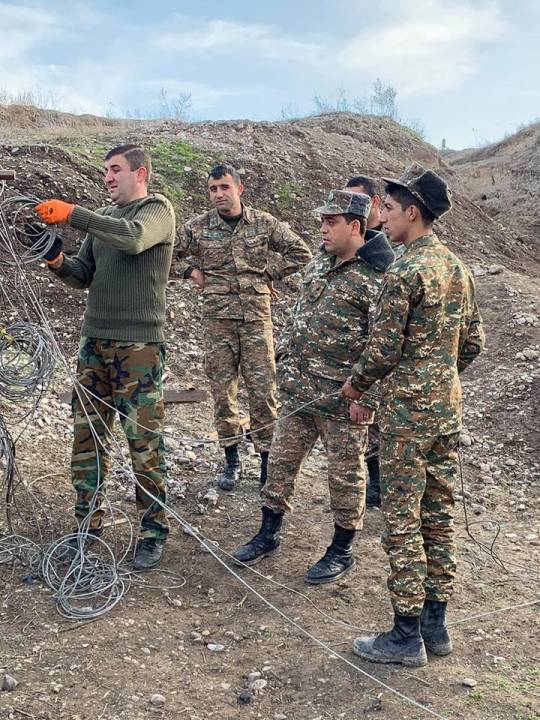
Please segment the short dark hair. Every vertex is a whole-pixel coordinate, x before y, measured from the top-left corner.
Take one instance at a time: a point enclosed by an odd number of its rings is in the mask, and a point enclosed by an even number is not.
[[[373,198],[374,195],[381,195],[380,188],[378,181],[374,178],[367,176],[358,175],[351,178],[347,183],[346,188],[356,187],[361,186],[364,188],[366,194]]]
[[[418,208],[424,225],[432,226],[436,218],[426,206],[419,200],[406,188],[392,183],[388,183],[385,189],[386,193],[390,195],[395,201],[399,203],[403,210],[412,205]]]
[[[227,163],[222,163],[213,167],[208,174],[207,181],[211,178],[215,179],[219,179],[227,175],[231,175],[235,183],[238,184],[242,181],[239,173],[236,168],[231,165]]]
[[[351,224],[354,220],[358,220],[360,224],[360,231],[361,235],[365,235],[367,223],[367,219],[363,217],[356,215],[352,213],[344,213],[343,216],[348,224]]]
[[[147,183],[150,179],[152,168],[150,155],[142,148],[133,144],[127,144],[123,145],[117,146],[106,153],[105,160],[108,160],[117,155],[121,155],[125,157],[131,170],[134,171],[143,166],[147,172]]]

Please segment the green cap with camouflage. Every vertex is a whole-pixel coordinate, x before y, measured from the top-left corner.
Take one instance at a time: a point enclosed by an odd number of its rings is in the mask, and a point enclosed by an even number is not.
[[[328,196],[326,205],[316,208],[314,212],[319,215],[331,215],[350,214],[364,218],[368,217],[371,207],[371,199],[368,195],[340,190],[332,190]]]
[[[451,199],[451,192],[443,179],[433,171],[425,168],[417,163],[413,163],[398,179],[386,177],[381,178],[387,183],[405,188],[430,211],[435,218],[439,218],[447,212],[452,206]]]

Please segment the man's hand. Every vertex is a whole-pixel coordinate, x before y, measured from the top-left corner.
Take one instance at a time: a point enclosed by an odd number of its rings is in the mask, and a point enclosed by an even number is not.
[[[364,406],[354,400],[350,402],[349,409],[349,414],[350,418],[353,423],[362,424],[367,424],[373,422],[374,411],[370,408]]]
[[[342,396],[351,400],[358,400],[362,397],[363,393],[359,391],[352,387],[351,382],[350,376],[346,381],[342,387],[341,392]]]
[[[277,290],[274,286],[273,281],[269,281],[268,280],[267,285],[270,291],[271,298],[277,298],[279,294]]]
[[[189,277],[197,286],[200,291],[204,290],[205,284],[205,279],[204,272],[198,269],[194,268],[191,273]]]
[[[24,227],[26,236],[36,253],[41,254],[46,246],[47,242],[47,237],[45,237],[47,230],[41,223],[26,223]],[[61,264],[60,260],[63,260],[63,242],[60,236],[56,235],[52,245],[41,257],[50,265],[56,268]]]
[[[67,223],[75,205],[56,199],[51,199],[43,202],[35,206],[34,211],[40,216],[41,220],[48,224],[52,224]]]

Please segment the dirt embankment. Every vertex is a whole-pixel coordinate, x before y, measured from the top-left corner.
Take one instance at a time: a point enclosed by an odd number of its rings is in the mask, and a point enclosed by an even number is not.
[[[152,152],[155,174],[153,187],[167,193],[176,206],[179,222],[206,208],[205,173],[212,164],[225,159],[240,168],[246,185],[246,201],[285,219],[316,248],[319,234],[312,212],[332,187],[342,187],[351,174],[397,175],[414,159],[434,168],[454,187],[454,208],[437,227],[438,234],[474,268],[488,339],[487,352],[464,374],[465,422],[462,453],[464,485],[459,494],[468,510],[469,529],[460,503],[457,512],[459,574],[450,614],[456,652],[447,658],[431,658],[428,667],[415,671],[358,663],[359,667],[443,716],[474,720],[539,720],[538,606],[527,606],[480,618],[481,614],[538,600],[539,538],[540,268],[530,236],[495,221],[464,189],[468,180],[462,165],[448,165],[432,147],[389,119],[336,115],[284,123],[229,122],[188,125],[174,122],[71,132],[34,129],[31,144],[22,141],[24,131],[1,123],[0,165],[17,170],[16,192],[59,197],[94,208],[107,201],[102,184],[102,157],[108,147],[126,141],[143,142]],[[303,720],[375,717],[397,720],[429,717],[327,654],[256,599],[174,524],[163,565],[174,577],[156,575],[145,585],[134,584],[124,601],[100,621],[75,629],[56,615],[50,593],[37,582],[23,583],[24,569],[0,563],[0,668],[20,681],[14,692],[0,692],[0,717],[38,717],[51,720],[139,720],[145,718],[262,718],[266,720]],[[287,520],[283,555],[257,567],[307,598],[246,573],[247,580],[291,617],[356,663],[350,651],[350,639],[364,630],[387,628],[391,618],[385,583],[388,567],[378,539],[383,525],[379,511],[370,511],[357,541],[358,568],[334,587],[306,588],[302,574],[323,553],[333,529],[325,484],[325,455],[317,448],[303,470],[295,513]],[[205,501],[221,452],[198,441],[213,430],[209,403],[195,406],[168,406],[166,424],[175,437],[168,443],[172,506],[227,551],[249,538],[259,524],[258,461],[243,447],[246,475],[236,494],[218,496],[215,504]],[[57,529],[70,530],[72,496],[69,480],[70,417],[57,395],[68,383],[61,375],[16,449],[19,466]],[[174,386],[207,388],[202,361],[200,299],[190,283],[173,274],[168,291],[169,382]],[[73,359],[85,297],[53,280],[44,266],[27,268],[68,358]],[[280,330],[298,280],[292,277],[279,285],[280,296],[274,307],[276,333]],[[111,496],[134,513],[124,499],[127,489],[112,481]],[[468,531],[499,555],[504,568],[471,540]],[[68,250],[76,251],[82,236],[66,230]],[[163,694],[163,706],[149,702],[154,694]]]
[[[534,123],[500,142],[478,150],[469,150],[450,156],[448,161],[462,179],[464,188],[473,201],[477,202],[488,214],[502,223],[511,227],[517,234],[533,243],[538,254],[540,234],[540,216],[537,199],[540,195],[540,123]]]

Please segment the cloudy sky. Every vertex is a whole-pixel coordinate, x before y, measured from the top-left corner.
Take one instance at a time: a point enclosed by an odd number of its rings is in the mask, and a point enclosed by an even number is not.
[[[280,119],[284,115],[312,113],[315,94],[331,103],[341,94],[350,100],[369,97],[376,77],[396,88],[399,112],[405,120],[417,120],[425,127],[428,140],[439,146],[443,137],[450,147],[461,148],[499,139],[503,134],[540,116],[540,4],[527,0],[341,0],[274,0],[266,4],[247,0],[185,2],[169,0],[64,1],[48,0],[0,2],[0,100],[28,92],[59,109],[100,114],[157,114],[163,90],[171,101],[181,93],[191,93],[194,119]]]

